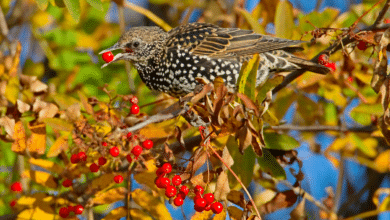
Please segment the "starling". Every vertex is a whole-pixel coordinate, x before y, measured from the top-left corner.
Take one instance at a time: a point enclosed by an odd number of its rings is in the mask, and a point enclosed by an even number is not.
[[[180,97],[192,92],[198,83],[196,77],[203,78],[211,82],[217,77],[222,77],[227,86],[234,88],[236,84],[242,64],[252,58],[254,54],[259,54],[260,60],[256,83],[258,85],[264,82],[271,73],[303,69],[323,74],[330,72],[328,67],[294,56],[290,53],[303,49],[296,46],[303,41],[290,40],[261,35],[249,30],[244,30],[237,28],[223,28],[209,23],[191,23],[174,28],[167,32],[158,27],[134,27],[130,29],[111,47],[99,53],[122,49],[120,53],[116,54],[111,62],[104,64],[102,67],[118,60],[124,60],[131,61],[137,70],[143,82],[152,90],[161,91],[175,97]]]

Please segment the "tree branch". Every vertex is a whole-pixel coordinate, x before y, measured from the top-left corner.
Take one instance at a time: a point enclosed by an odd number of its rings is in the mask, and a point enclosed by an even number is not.
[[[287,124],[286,125],[272,126],[271,127],[272,129],[277,130],[291,130],[307,132],[318,132],[329,131],[348,132],[346,131],[353,132],[357,132],[370,133],[375,131],[378,129],[374,126],[353,127],[334,126],[324,125],[319,125],[303,126]]]
[[[376,25],[380,24],[384,17],[386,13],[390,6],[390,0],[387,0],[387,1],[382,9],[379,14],[373,25],[374,26],[378,26]]]

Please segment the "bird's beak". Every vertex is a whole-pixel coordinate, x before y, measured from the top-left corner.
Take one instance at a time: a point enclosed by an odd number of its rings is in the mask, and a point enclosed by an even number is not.
[[[110,64],[111,63],[112,63],[119,60],[124,59],[125,55],[126,56],[128,55],[125,53],[119,52],[121,53],[116,54],[111,62],[103,64],[101,68],[103,68]],[[113,46],[98,53],[101,54],[102,54],[106,52],[112,51],[120,49],[124,49],[119,43],[115,43]]]

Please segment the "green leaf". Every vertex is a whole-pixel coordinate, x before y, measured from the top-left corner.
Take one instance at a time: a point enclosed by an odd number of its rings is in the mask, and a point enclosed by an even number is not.
[[[102,0],[86,0],[92,7],[101,11],[103,11],[103,5],[101,1]]]
[[[36,0],[38,6],[40,10],[46,10],[47,6],[48,6],[48,2],[50,1],[47,0]]]
[[[314,30],[317,27],[329,27],[334,21],[338,15],[339,14],[339,10],[332,8],[326,8],[323,12],[314,11],[310,13],[299,17],[299,28],[302,32],[303,33]],[[309,35],[308,34],[306,39],[309,39],[313,36]],[[347,27],[351,25],[346,25],[348,26],[341,26],[343,27]],[[315,25],[315,27],[312,26]],[[309,21],[310,23],[307,22]]]
[[[286,175],[285,171],[281,166],[276,160],[276,159],[267,149],[263,148],[263,156],[257,158],[259,164],[262,171],[267,173],[271,173],[271,175],[275,178],[279,180],[283,180],[286,179]]]
[[[264,29],[256,19],[247,11],[243,9],[239,8],[235,9],[242,15],[249,24],[250,25],[252,30],[256,32],[256,33],[265,34],[265,30]]]
[[[72,17],[76,22],[79,22],[81,10],[80,8],[80,4],[79,0],[64,0],[64,2]]]
[[[279,2],[276,9],[275,20],[275,32],[277,37],[279,37],[289,39],[292,37],[293,29],[292,27],[295,27],[293,13],[293,8],[290,2],[286,0],[282,1],[279,1]]]
[[[257,73],[259,65],[259,61],[260,59],[258,54],[255,54],[252,59],[248,62],[244,62],[243,66],[241,68],[238,79],[237,83],[238,93],[240,93],[244,94],[252,100],[255,100],[255,92]]]
[[[324,109],[325,115],[324,113],[325,123],[327,125],[337,125],[338,123],[337,109],[335,105],[334,104],[329,102],[324,104]]]
[[[266,144],[265,148],[279,150],[283,150],[285,151],[294,149],[300,145],[300,143],[292,137],[288,135],[284,134],[280,134],[273,132],[271,133],[264,133],[264,139]]]
[[[259,103],[263,102],[264,98],[265,99],[267,92],[271,91],[274,88],[278,85],[283,82],[284,77],[280,75],[279,75],[267,80],[266,83],[265,83],[258,88],[258,92],[257,99]]]
[[[231,166],[232,169],[237,175],[246,187],[249,186],[249,185],[252,180],[255,161],[256,156],[254,152],[251,147],[246,148],[243,155],[239,152],[239,148],[237,140],[232,136],[231,135],[228,139],[228,140],[226,145],[232,158],[233,158],[234,163],[232,167]],[[233,176],[229,171],[228,176],[230,187],[234,189],[241,188],[240,184],[238,182],[234,176]]]
[[[371,120],[371,115],[381,116],[383,113],[382,105],[380,104],[371,104],[373,105],[365,104],[361,104],[353,109],[350,114],[351,117],[357,122],[363,125],[369,125],[372,123]]]

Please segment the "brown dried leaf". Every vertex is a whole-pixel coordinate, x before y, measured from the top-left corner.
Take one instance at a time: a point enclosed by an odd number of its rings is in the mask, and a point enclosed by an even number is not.
[[[227,196],[227,200],[243,208],[245,207],[246,203],[244,196],[245,195],[241,192],[236,190],[231,190]]]
[[[305,210],[305,199],[301,199],[303,200],[294,208],[290,214],[290,220],[303,220],[307,219],[306,213]]]
[[[24,127],[22,122],[21,121],[17,121],[14,128],[14,132],[13,139],[15,140],[12,144],[12,151],[13,151],[20,154],[24,153],[25,150],[27,146],[26,141],[26,135]]]
[[[218,201],[222,200],[226,200],[228,193],[229,195],[230,189],[228,179],[228,177],[226,171],[222,171],[219,175],[217,179],[215,192],[214,193],[215,199]]]
[[[88,98],[80,91],[78,91],[78,95],[83,106],[85,111],[89,114],[92,115],[94,114],[94,111],[92,106],[88,100]]]
[[[34,93],[47,92],[48,87],[47,84],[44,83],[39,80],[37,80],[33,81],[30,85],[30,90]]]
[[[57,114],[59,109],[58,108],[55,104],[50,103],[50,104],[43,108],[41,109],[43,110],[39,111],[38,118],[40,120],[47,118],[52,118]]]
[[[0,118],[0,126],[4,128],[7,134],[11,137],[15,136],[14,135],[15,127],[15,119],[9,118],[8,116],[4,116]]]
[[[239,150],[242,155],[243,153],[247,147],[251,145],[252,139],[252,134],[247,126],[248,125],[245,125],[241,127],[236,134],[236,139],[238,134]]]
[[[260,207],[260,212],[266,214],[271,213],[280,209],[290,207],[295,203],[297,199],[297,195],[295,194],[293,190],[288,190],[286,191],[280,192],[269,202],[265,204]]]
[[[193,159],[188,164],[185,170],[185,173],[188,173],[188,175],[193,176],[198,169],[203,166],[207,158],[207,156],[206,152],[202,149],[200,149],[195,155]]]
[[[39,99],[36,99],[34,103],[33,104],[33,109],[32,107],[33,112],[38,112],[44,108],[48,105],[48,103],[43,101]]]
[[[72,105],[67,108],[65,112],[66,117],[72,122],[78,121],[76,120],[79,119],[81,115],[81,107],[79,103],[76,103]]]
[[[259,109],[258,108],[254,102],[248,97],[244,94],[238,93],[237,92],[237,97],[239,97],[242,101],[246,108],[247,108],[254,111],[256,116],[259,117],[260,115]]]
[[[239,220],[243,219],[244,212],[238,208],[234,206],[230,206],[227,208],[228,214],[229,212],[229,217],[234,220]]]
[[[208,211],[196,212],[191,218],[191,220],[205,220],[210,219],[210,218],[213,214],[214,213],[210,210]]]
[[[206,171],[197,175],[192,178],[191,179],[191,183],[194,185],[199,185],[203,187],[210,183],[214,178],[214,171]]]
[[[21,101],[18,98],[17,103],[17,108],[19,112],[23,114],[24,113],[30,110],[31,106],[30,105],[26,103]]]
[[[225,164],[229,167],[231,167],[234,163],[234,161],[227,147],[225,146],[222,153],[222,159],[224,162],[223,166],[222,164],[222,169],[225,170],[229,169],[225,166]]]

